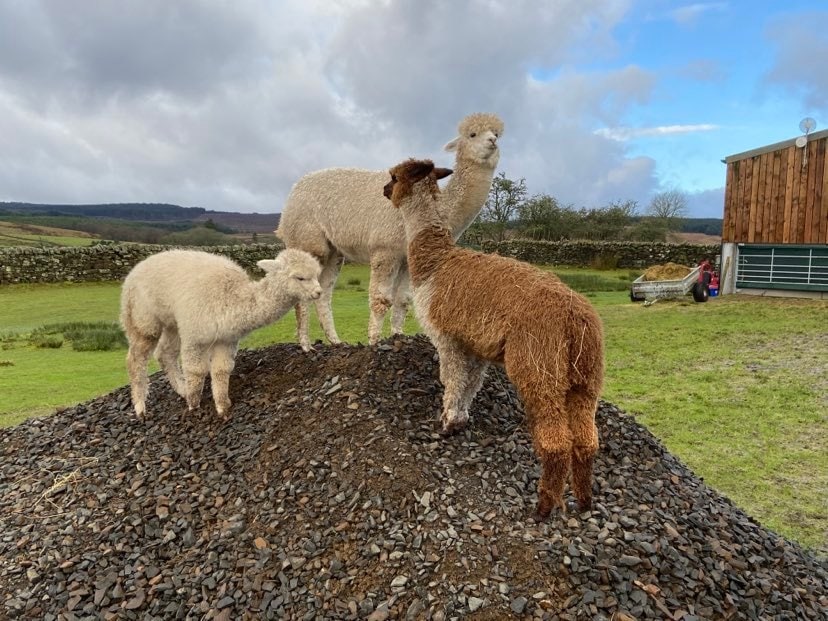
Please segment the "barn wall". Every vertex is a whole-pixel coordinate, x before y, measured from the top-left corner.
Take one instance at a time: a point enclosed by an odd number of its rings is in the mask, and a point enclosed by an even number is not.
[[[734,156],[727,159],[726,185],[723,221],[723,242],[747,243],[766,243],[819,244],[828,243],[828,167],[826,163],[827,136],[821,133],[809,140],[806,149],[798,148],[790,141],[779,148],[748,153],[746,157]],[[807,161],[803,160],[807,148]]]

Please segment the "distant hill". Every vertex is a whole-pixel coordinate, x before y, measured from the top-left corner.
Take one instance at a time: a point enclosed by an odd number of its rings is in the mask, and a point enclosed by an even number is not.
[[[37,204],[14,202],[0,202],[0,211],[4,211],[21,214],[60,216],[81,216],[145,222],[161,222],[194,220],[207,211],[203,208],[197,207],[183,207],[169,204],[143,203],[89,204],[76,205],[66,204]]]
[[[194,222],[204,222],[211,220],[220,227],[227,228],[239,233],[272,233],[277,227],[279,222],[280,214],[239,213],[214,211],[207,211],[194,220]]]
[[[176,223],[180,224],[189,222],[199,226],[211,219],[219,228],[240,233],[272,233],[278,225],[280,214],[239,213],[207,210],[200,207],[184,207],[172,204],[156,203],[115,203],[72,205],[74,204],[37,204],[17,202],[0,202],[0,215],[9,215],[63,217],[84,217],[124,221],[145,224]]]

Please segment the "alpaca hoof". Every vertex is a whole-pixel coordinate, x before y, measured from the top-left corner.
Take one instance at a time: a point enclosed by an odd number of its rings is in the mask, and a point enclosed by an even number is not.
[[[441,416],[442,429],[440,433],[443,435],[450,435],[465,428],[469,418],[467,413],[459,412],[453,409],[450,409],[443,412]]]
[[[466,427],[467,420],[459,420],[461,421],[442,422],[439,429],[439,434],[444,437],[448,437],[454,435]]]
[[[225,421],[230,420],[230,414],[229,412],[231,404],[229,400],[226,404],[219,406],[218,404],[216,407],[217,414]]]
[[[145,406],[142,404],[138,405],[136,405],[134,409],[137,419],[144,422],[146,413]]]
[[[577,506],[578,512],[582,513],[587,512],[592,510],[592,502],[591,498],[583,501],[578,501]]]
[[[565,515],[567,512],[565,504],[561,501],[556,503],[550,498],[544,498],[542,493],[533,517],[536,522],[541,522],[547,519],[554,512],[560,512],[561,515]]]

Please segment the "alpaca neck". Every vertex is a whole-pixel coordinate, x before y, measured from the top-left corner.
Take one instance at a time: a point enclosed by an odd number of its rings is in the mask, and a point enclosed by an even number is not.
[[[401,204],[401,208],[408,242],[407,256],[408,260],[408,268],[412,283],[416,287],[429,278],[440,264],[445,254],[455,247],[451,232],[446,226],[437,202],[430,194],[418,193],[409,197]]]
[[[441,208],[445,216],[445,224],[452,232],[454,239],[458,238],[475,219],[488,196],[495,168],[476,164],[464,164],[457,166],[441,195]]]
[[[239,329],[248,332],[271,323],[286,313],[294,304],[294,300],[288,298],[281,289],[279,281],[271,277],[252,282],[245,296],[241,296],[236,305],[239,311],[238,315]]]

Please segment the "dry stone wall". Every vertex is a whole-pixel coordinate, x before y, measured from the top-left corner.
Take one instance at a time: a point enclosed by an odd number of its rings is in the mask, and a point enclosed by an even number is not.
[[[657,242],[623,242],[571,241],[555,242],[524,240],[510,240],[501,242],[484,242],[483,251],[511,257],[537,264],[589,266],[596,262],[606,265],[614,263],[618,268],[643,268],[672,261],[684,265],[694,265],[704,259],[714,260],[721,250],[720,245],[680,244]]]
[[[78,248],[46,248],[14,247],[0,250],[0,284],[52,282],[118,281],[122,279],[136,263],[150,255],[171,248],[160,245],[115,244]],[[548,242],[524,240],[511,240],[498,243],[484,242],[483,251],[541,264],[588,266],[597,261],[623,268],[641,268],[670,261],[691,266],[704,258],[713,259],[721,251],[718,245],[677,244],[636,242],[596,242],[582,241]],[[198,249],[228,256],[253,273],[259,272],[254,263],[261,259],[274,257],[283,246],[276,244],[245,245],[202,247]]]
[[[76,248],[43,248],[17,247],[0,250],[0,284],[53,282],[117,281],[123,279],[133,266],[146,257],[165,250],[169,250],[171,246],[131,244],[115,244]],[[283,246],[272,244],[243,245],[202,247],[198,249],[229,257],[250,271],[261,273],[255,265],[258,260],[274,257]]]

